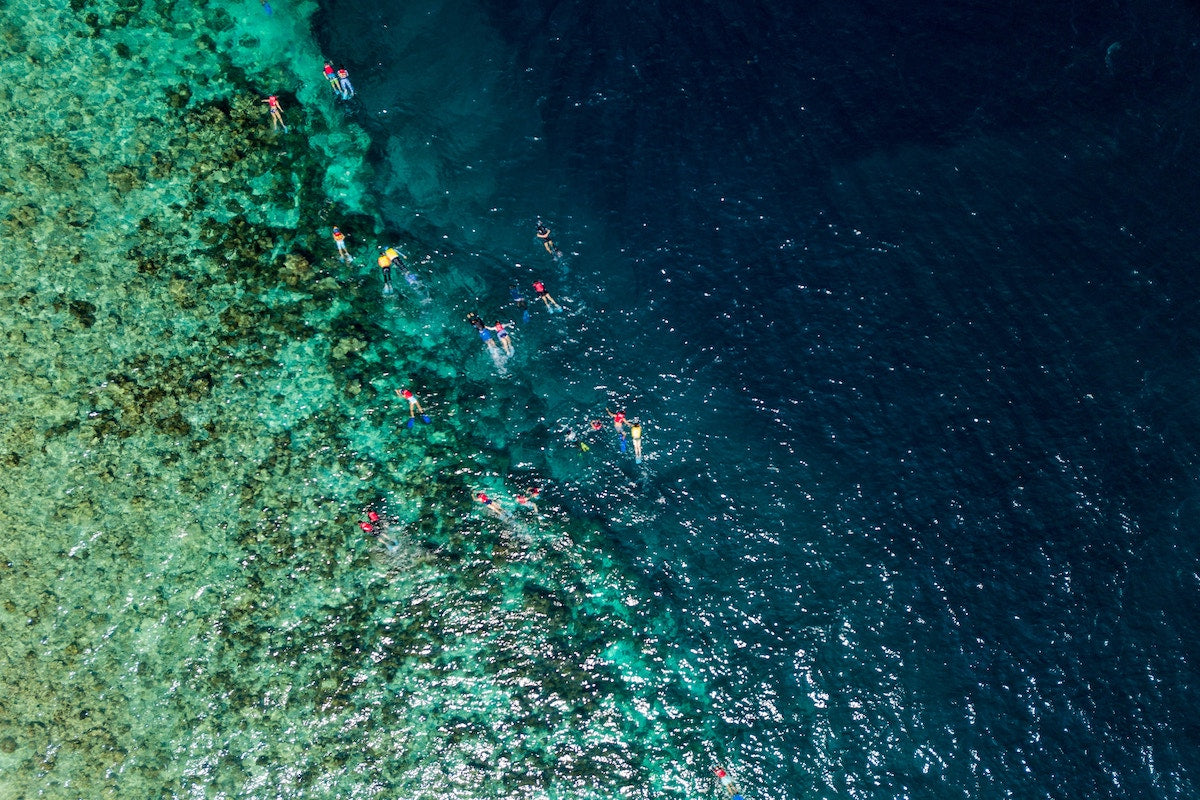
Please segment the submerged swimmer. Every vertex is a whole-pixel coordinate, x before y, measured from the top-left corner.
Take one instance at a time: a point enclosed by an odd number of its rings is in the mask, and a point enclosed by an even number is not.
[[[536,236],[543,244],[547,252],[553,255],[556,249],[553,241],[551,238],[551,231],[538,219],[536,229]]]
[[[324,69],[324,77],[330,84],[335,94],[340,94],[339,82],[331,63],[329,62],[325,62]]]
[[[619,436],[619,448],[621,453],[626,452],[627,446],[625,433],[623,427],[626,418],[624,412],[612,412],[606,408],[606,412],[612,416],[615,428]]]
[[[282,117],[282,108],[276,95],[272,95],[262,101],[268,104],[270,117],[272,122],[272,131],[277,127],[281,127],[284,133],[288,133],[288,129]]]
[[[391,282],[391,273],[392,261],[384,255],[380,255],[376,261],[381,270],[384,282],[384,294],[389,295],[393,293],[393,288]]]
[[[732,800],[743,800],[735,785],[731,776],[722,768],[718,767],[714,771],[721,785],[728,791],[731,796]]]
[[[345,242],[346,237],[337,226],[332,229],[332,236],[335,242],[339,258],[343,259],[347,264],[353,261],[348,251]]]
[[[512,355],[514,348],[509,334],[502,323],[497,321],[494,326],[486,326],[489,330],[494,331],[504,349],[506,355]]]
[[[522,316],[523,322],[528,323],[530,319],[527,302],[523,294],[515,284],[510,287],[510,294],[518,309],[522,311]]]
[[[413,427],[417,413],[421,414],[422,421],[427,424],[431,423],[431,418],[424,412],[423,408],[414,394],[408,388],[402,389],[396,389],[395,394],[405,400],[409,403],[410,419],[407,424],[409,428]]]
[[[343,68],[337,71],[337,76],[340,89],[343,100],[350,100],[354,95],[354,91],[348,76],[348,71]]]
[[[540,280],[533,283],[533,288],[539,299],[543,300],[548,309],[552,313],[555,311],[563,311],[562,306],[555,301],[545,288],[544,284]]]
[[[496,500],[489,497],[486,493],[480,492],[477,496],[478,501],[485,505],[489,512],[500,518],[504,518],[507,514]]]
[[[521,494],[516,495],[515,499],[518,504],[531,509],[536,516],[539,513],[537,505],[532,501],[539,496],[541,490],[536,487],[527,490],[529,495]]]
[[[498,352],[497,345],[491,332],[480,317],[472,311],[466,319],[477,331],[481,339],[488,347],[492,352]]]

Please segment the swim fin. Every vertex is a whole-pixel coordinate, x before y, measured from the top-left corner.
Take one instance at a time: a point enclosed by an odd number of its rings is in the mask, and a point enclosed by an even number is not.
[[[410,417],[406,425],[407,428],[413,428],[415,423],[415,418]]]
[[[388,297],[394,295],[394,290],[390,282],[385,282],[383,289],[383,296]]]
[[[267,16],[273,15],[273,10],[269,3],[265,2],[262,5],[264,11]]]
[[[423,414],[422,419],[425,424],[429,424],[433,421],[431,419],[428,415],[424,415]]]
[[[627,452],[627,447],[626,438],[623,436],[621,436],[619,445],[621,454]]]

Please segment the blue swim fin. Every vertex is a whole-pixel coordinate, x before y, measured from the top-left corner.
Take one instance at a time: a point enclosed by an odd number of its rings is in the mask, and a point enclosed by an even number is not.
[[[429,424],[433,421],[431,419],[428,415],[424,415],[423,414],[422,419],[425,424]]]
[[[619,445],[621,454],[627,452],[627,444],[625,436],[621,436]]]
[[[415,422],[415,418],[410,417],[410,418],[407,423],[406,427],[410,428],[410,429],[414,427]]]
[[[268,2],[264,2],[262,5],[264,11],[267,16],[271,16],[273,14],[273,10]]]
[[[523,322],[527,324],[530,320],[530,314],[528,310],[523,311]]]

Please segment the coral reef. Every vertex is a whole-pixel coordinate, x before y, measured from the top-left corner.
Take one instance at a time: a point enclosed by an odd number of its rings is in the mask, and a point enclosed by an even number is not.
[[[501,438],[480,441],[452,411],[479,388],[453,362],[462,352],[437,340],[443,318],[392,315],[384,327],[363,311],[378,300],[355,266],[334,259],[330,221],[366,235],[381,229],[363,198],[366,142],[362,133],[330,119],[284,58],[320,62],[307,37],[307,4],[248,23],[232,5],[154,0],[77,0],[49,5],[19,0],[0,9],[0,56],[15,67],[0,88],[1,126],[9,149],[0,167],[0,221],[9,247],[0,264],[0,311],[4,316],[0,500],[9,534],[0,546],[0,774],[14,795],[81,798],[243,795],[258,786],[342,796],[337,780],[374,786],[428,786],[434,764],[443,787],[476,789],[485,778],[511,791],[546,784],[550,770],[578,790],[646,782],[645,756],[616,744],[630,724],[610,699],[617,686],[657,688],[664,679],[651,673],[628,678],[607,651],[612,637],[637,640],[636,625],[620,614],[625,588],[597,551],[562,545],[590,537],[588,526],[568,522],[504,524],[475,517],[466,462],[483,476],[507,473]],[[418,381],[440,398],[439,424],[410,433],[391,393],[400,379]],[[353,521],[368,506],[387,515],[390,549],[360,533]],[[269,91],[282,99],[291,132],[272,132],[261,99]],[[479,420],[503,432],[499,417]]]

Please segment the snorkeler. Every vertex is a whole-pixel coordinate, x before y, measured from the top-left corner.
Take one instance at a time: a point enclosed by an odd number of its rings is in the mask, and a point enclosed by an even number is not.
[[[423,422],[427,424],[431,423],[431,419],[424,411],[420,403],[413,393],[408,388],[402,389],[396,389],[395,394],[409,402],[410,419],[406,426],[410,428],[414,426],[416,414],[419,412]]]
[[[490,330],[495,332],[506,354],[511,356],[514,350],[510,335],[501,322],[497,321],[494,326],[485,326]]]
[[[728,791],[731,796],[732,800],[743,800],[743,799],[734,784],[732,777],[722,768],[718,767],[714,771],[721,785]]]
[[[546,290],[544,285],[540,280],[533,283],[533,288],[539,299],[543,300],[551,314],[556,310],[561,312],[563,309],[561,305],[556,302]]]
[[[635,463],[641,463],[642,459],[642,427],[638,419],[633,419],[630,424],[630,435],[633,444],[635,459]]]
[[[383,292],[385,296],[393,295],[394,291],[391,282],[391,275],[392,261],[385,255],[380,255],[376,261],[381,270],[384,282]]]
[[[349,79],[348,71],[343,68],[336,72],[343,100],[350,100],[354,95],[354,90]]]
[[[499,518],[504,518],[507,514],[496,500],[488,497],[485,493],[481,492],[477,494],[478,501],[484,504],[487,509],[493,514]]]
[[[474,312],[470,312],[466,319],[477,331],[482,341],[494,352],[499,352],[491,332],[480,317]]]
[[[335,94],[340,96],[341,90],[340,92],[339,82],[331,62],[325,62],[324,67],[324,77],[330,84]]]
[[[626,421],[626,417],[624,412],[613,412],[606,408],[606,412],[613,418],[614,426],[617,432],[623,437],[624,433],[623,426]]]
[[[336,225],[332,230],[332,235],[337,247],[338,256],[348,263],[352,263],[352,258],[348,252],[345,242],[346,237]]]
[[[392,247],[388,247],[384,252],[384,254],[389,260],[393,266],[402,266],[403,264],[400,254],[396,248]]]
[[[276,95],[272,95],[262,101],[268,104],[270,117],[272,122],[272,130],[275,130],[277,126],[282,128],[284,133],[288,133],[288,129],[283,119],[281,106]]]
[[[538,219],[536,229],[536,237],[541,240],[547,252],[554,256],[555,252],[555,246],[551,238],[551,231]]]
[[[523,294],[515,284],[510,287],[510,294],[518,309],[522,310],[522,316],[523,322],[528,323],[530,319],[527,302]]]
[[[528,496],[521,494],[516,495],[515,500],[518,504],[531,509],[536,516],[539,513],[537,505],[533,501],[540,495],[540,488],[534,487],[528,490]]]

